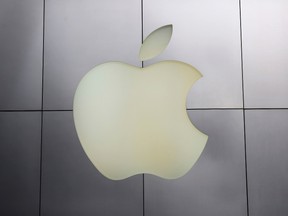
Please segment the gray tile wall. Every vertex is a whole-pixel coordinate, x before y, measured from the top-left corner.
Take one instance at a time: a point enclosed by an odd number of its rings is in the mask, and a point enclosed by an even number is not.
[[[199,160],[189,173],[180,179],[167,181],[154,176],[148,175],[145,179],[145,199],[146,215],[153,216],[162,215],[169,216],[182,215],[180,216],[201,215],[242,216],[246,214],[245,174],[244,155],[243,118],[241,110],[196,110],[188,112],[190,118],[199,129],[210,135],[204,151]]]
[[[0,70],[1,74],[0,81],[0,110],[12,109],[13,110],[36,110],[41,108],[41,102],[42,56],[43,16],[43,2],[36,0],[0,0]]]
[[[200,79],[191,90],[187,99],[187,108],[220,108],[241,108],[242,104],[241,57],[240,35],[239,20],[239,8],[237,0],[212,0],[192,1],[184,0],[180,2],[175,0],[170,1],[160,0],[144,0],[144,35],[148,34],[159,26],[171,23],[174,25],[174,33],[168,47],[163,54],[148,63],[162,60],[175,59],[186,62],[194,66],[203,74],[204,78]]]
[[[28,0],[1,0],[0,5],[0,191],[0,215],[26,216],[82,215],[135,215],[152,216],[157,215],[238,216],[288,216],[288,158],[288,94],[287,83],[288,79],[287,54],[288,35],[287,0],[205,0],[201,1],[181,0],[106,1],[48,0],[44,1]],[[169,23],[174,24],[174,32],[168,48],[159,56],[143,64],[148,65],[166,59],[175,59],[191,64],[201,71],[204,76],[193,86],[187,98],[187,112],[194,125],[209,136],[207,145],[199,160],[186,176],[176,180],[166,180],[150,175],[137,175],[122,181],[112,181],[105,178],[94,168],[83,151],[76,135],[72,117],[72,102],[75,89],[82,76],[95,65],[109,61],[122,61],[137,66],[141,66],[138,56],[142,34],[146,37],[152,30]]]
[[[42,207],[41,212],[43,216],[54,215],[65,215],[74,216],[83,215],[87,216],[104,215],[115,215],[124,216],[129,215],[138,216],[142,215],[142,200],[143,196],[142,183],[142,176],[138,175],[130,178],[124,181],[116,181],[108,180],[97,171],[84,152],[79,142],[74,126],[72,112],[59,111],[57,112],[45,112],[43,122],[43,164],[42,171],[43,175],[42,180]]]
[[[0,215],[27,215],[34,216],[38,215],[39,204],[40,164],[40,145],[41,135],[40,137],[41,116],[40,112],[0,112],[0,161],[1,159],[0,168]]]
[[[271,1],[267,0],[261,1],[257,0],[242,0],[243,4],[243,40],[245,91],[245,103],[246,107],[259,108],[263,107],[268,108],[288,108],[288,99],[287,95],[288,89],[288,75],[287,77],[288,63],[287,59],[288,53],[288,42],[287,44],[288,33],[287,24],[288,16],[287,12],[288,8],[288,2],[284,0]]]
[[[142,64],[138,59],[138,48],[141,44],[141,11],[140,2],[132,0],[126,0],[124,5],[123,1],[109,0],[102,1],[86,0],[82,1],[74,0],[49,0],[46,4],[45,53],[44,97],[44,108],[49,110],[62,109],[72,109],[72,104],[74,95],[77,85],[84,74],[96,65],[109,61],[121,61],[138,66]]]
[[[287,155],[288,149],[288,138],[287,134],[288,128],[288,109],[284,110],[250,110],[246,111],[247,121],[247,149],[248,171],[249,183],[248,181],[249,193],[250,209],[251,215],[260,216],[265,215],[287,215],[288,211],[288,183],[288,159]]]

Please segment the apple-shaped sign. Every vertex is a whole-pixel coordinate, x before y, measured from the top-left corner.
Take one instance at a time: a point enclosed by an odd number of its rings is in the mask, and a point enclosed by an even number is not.
[[[208,137],[193,126],[188,117],[186,110],[186,98],[189,90],[195,81],[201,77],[201,73],[190,65],[182,62],[169,60],[160,62],[144,68],[140,68],[119,62],[109,62],[96,66],[83,77],[78,86],[75,94],[73,111],[76,130],[84,150],[91,161],[100,172],[109,179],[120,180],[141,173],[150,173],[168,179],[175,179],[187,173],[197,160],[205,147]],[[162,52],[169,42],[172,34],[172,24],[160,28],[151,33],[143,43],[140,52],[140,59],[145,60],[155,56]]]

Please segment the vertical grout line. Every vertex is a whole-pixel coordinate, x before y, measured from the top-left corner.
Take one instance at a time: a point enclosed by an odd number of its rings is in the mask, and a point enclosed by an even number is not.
[[[247,146],[246,129],[246,112],[243,108],[243,130],[244,134],[243,132],[244,138],[244,152],[245,168],[245,172],[246,194],[246,202],[247,212],[247,216],[249,216],[249,198],[248,181],[248,172],[247,168],[248,170],[247,157]]]
[[[246,127],[246,118],[245,103],[245,99],[244,80],[244,76],[243,57],[243,38],[242,19],[242,5],[241,0],[239,0],[239,17],[240,37],[240,50],[241,68],[242,88],[242,101],[243,121],[243,126],[244,146],[244,153],[245,169],[246,197],[246,206],[247,216],[249,216],[250,213],[249,208],[249,198],[248,179],[248,172],[247,153],[247,146]]]
[[[245,106],[245,99],[244,82],[244,77],[243,60],[243,39],[242,22],[242,11],[241,6],[242,8],[241,0],[239,0],[239,19],[240,35],[240,57],[241,71],[242,87],[242,107],[244,110]]]
[[[142,176],[142,180],[143,188],[142,187],[143,191],[142,203],[143,201],[142,205],[143,211],[143,216],[145,216],[145,175],[143,172]]]
[[[143,10],[144,12],[143,5],[143,0],[141,0],[141,44],[143,44],[144,38],[144,17]],[[142,60],[141,62],[141,66],[143,69],[144,65],[144,63]]]
[[[42,20],[42,59],[42,65],[41,74],[42,72],[41,83],[42,87],[41,92],[41,118],[40,137],[40,160],[39,164],[40,168],[39,183],[39,216],[41,216],[42,198],[42,166],[43,140],[43,115],[44,105],[43,107],[44,102],[43,97],[44,99],[44,61],[45,61],[44,57],[45,31],[45,8],[46,4],[45,0],[43,0],[43,7],[42,11],[43,15]]]
[[[143,172],[142,179],[142,196],[143,194],[142,199],[142,216],[145,216],[145,175]],[[143,1],[145,0],[141,0],[141,44],[143,44],[144,39],[143,35],[144,37],[144,15],[143,10],[144,12],[143,5]],[[144,63],[145,62],[141,61],[141,67],[144,68]]]

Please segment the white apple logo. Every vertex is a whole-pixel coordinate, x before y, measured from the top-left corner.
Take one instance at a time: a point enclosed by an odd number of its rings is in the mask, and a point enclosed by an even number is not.
[[[168,179],[175,179],[187,173],[197,160],[205,147],[208,137],[193,126],[188,117],[186,110],[186,100],[187,94],[193,83],[201,77],[201,73],[189,64],[177,61],[163,61],[144,68],[140,68],[119,62],[109,62],[97,66],[87,73],[80,82],[75,94],[73,111],[76,130],[84,150],[91,161],[100,172],[109,179],[120,180],[141,173],[150,173]],[[151,33],[144,42],[140,51],[140,60],[146,60],[162,52],[169,42],[172,34],[172,24],[160,28]]]

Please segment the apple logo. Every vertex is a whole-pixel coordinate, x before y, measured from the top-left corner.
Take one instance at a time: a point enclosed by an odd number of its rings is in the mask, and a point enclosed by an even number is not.
[[[120,62],[109,62],[96,66],[83,77],[78,86],[74,97],[73,112],[76,130],[82,146],[88,157],[97,169],[106,177],[113,180],[121,180],[137,174],[144,173],[153,174],[166,179],[174,179],[185,175],[195,163],[201,154],[206,144],[208,137],[191,124],[186,111],[186,97],[191,86],[202,76],[200,72],[190,65],[179,61],[169,60],[160,62],[144,68],[137,67]],[[154,31],[145,39],[140,50],[140,60],[147,60],[161,53],[169,43],[172,33],[172,25],[166,25]]]

